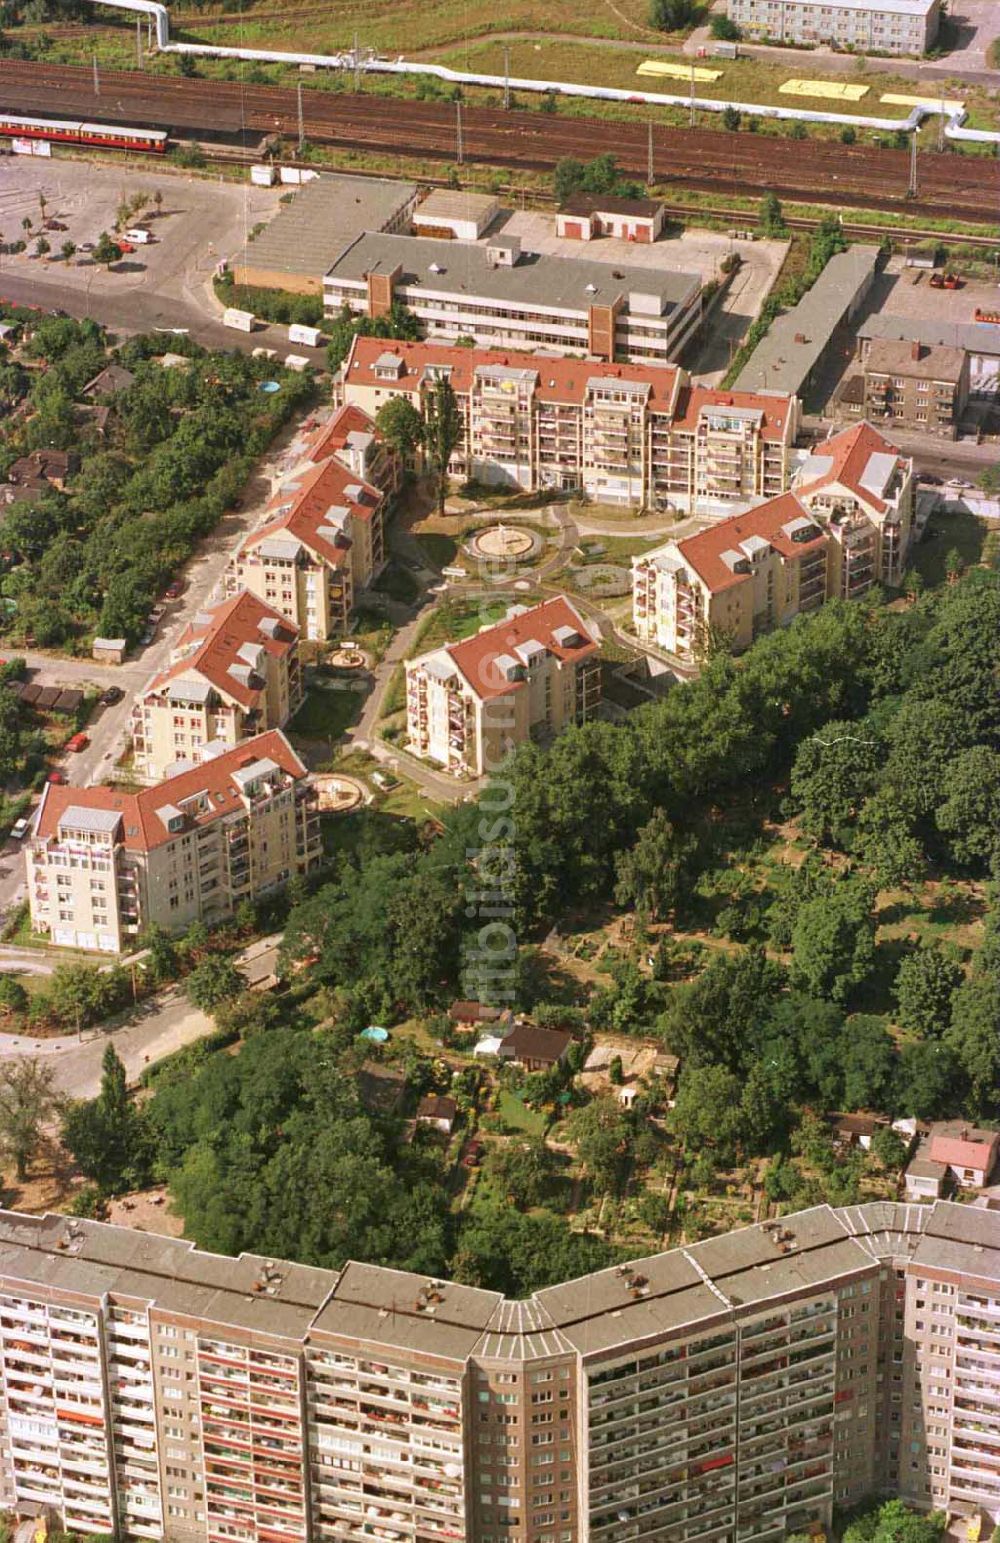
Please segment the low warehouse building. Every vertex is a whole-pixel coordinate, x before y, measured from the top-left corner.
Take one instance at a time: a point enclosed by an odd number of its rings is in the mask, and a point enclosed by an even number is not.
[[[604,235],[643,244],[651,244],[662,234],[665,223],[665,213],[663,205],[654,200],[579,193],[566,200],[556,217],[557,233],[561,238],[589,241]]]
[[[490,195],[479,194],[466,190],[434,189],[417,209],[412,223],[415,235],[434,238],[475,241],[485,233],[497,218],[500,208],[498,200]]]
[[[323,276],[342,251],[364,231],[392,232],[407,231],[420,192],[415,185],[398,181],[357,176],[323,175],[303,184],[272,220],[230,263],[234,281],[239,286],[284,290],[300,294],[322,296]]]

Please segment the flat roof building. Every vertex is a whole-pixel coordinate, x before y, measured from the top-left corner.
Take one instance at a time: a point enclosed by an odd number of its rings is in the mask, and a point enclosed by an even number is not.
[[[324,274],[341,251],[364,230],[391,231],[407,229],[420,192],[415,184],[393,180],[325,173],[301,185],[287,204],[283,204],[268,225],[230,261],[235,284],[263,288],[276,288],[303,294],[322,295]]]
[[[996,1318],[1000,1308],[1000,1242],[994,1213],[941,1201],[928,1206],[875,1202],[833,1210],[826,1205],[606,1269],[511,1302],[496,1292],[360,1262],[330,1271],[254,1254],[216,1256],[188,1242],[69,1217],[0,1212],[0,1507],[21,1517],[48,1510],[74,1531],[186,1543],[242,1538],[247,1543],[358,1543],[376,1533],[391,1543],[506,1539],[538,1543],[565,1532],[571,1543],[718,1543],[733,1535],[753,1543],[829,1528],[834,1505],[846,1509],[874,1492],[895,1493],[921,1509],[1000,1518],[1000,1481],[988,1433],[995,1418]]]
[[[608,264],[522,251],[519,238],[499,234],[478,244],[369,233],[362,235],[331,264],[324,281],[325,314],[335,316],[346,306],[353,312],[376,317],[387,313],[396,300],[415,313],[428,338],[454,343],[458,337],[472,337],[480,348],[543,346],[559,353],[660,364],[675,361],[701,322],[701,281],[695,274]]]
[[[413,218],[414,233],[422,237],[474,241],[480,238],[496,220],[500,212],[500,203],[494,195],[476,193],[467,189],[434,188],[416,208]]]
[[[824,44],[863,52],[918,56],[928,51],[936,40],[940,24],[941,0],[727,0],[728,15],[748,38],[795,44]]]
[[[880,249],[872,245],[854,245],[844,252],[834,254],[810,289],[792,309],[776,318],[734,382],[737,389],[748,390],[770,389],[802,397],[814,380],[841,328],[855,316],[875,277]]]

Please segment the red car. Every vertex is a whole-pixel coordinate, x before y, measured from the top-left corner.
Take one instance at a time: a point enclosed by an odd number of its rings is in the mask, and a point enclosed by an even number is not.
[[[48,773],[47,782],[53,785],[66,785],[67,779],[64,773],[58,769]]]
[[[75,734],[68,740],[65,749],[70,752],[78,752],[84,750],[90,743],[89,738],[85,733],[80,732]]]
[[[134,244],[125,240],[119,239],[115,243],[122,255],[135,252],[136,248]]]
[[[171,583],[164,592],[164,598],[170,600],[174,600],[180,597],[183,587],[180,580]]]

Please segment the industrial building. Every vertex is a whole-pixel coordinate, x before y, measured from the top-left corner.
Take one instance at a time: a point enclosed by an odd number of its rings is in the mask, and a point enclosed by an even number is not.
[[[522,251],[520,239],[501,232],[477,244],[370,233],[363,234],[331,264],[324,281],[324,307],[328,318],[344,310],[373,317],[387,314],[396,301],[415,314],[427,338],[452,343],[461,338],[471,338],[478,347],[544,347],[562,354],[588,355],[603,361],[623,360],[663,365],[676,360],[701,324],[701,279],[694,274],[612,264]]]
[[[361,1263],[331,1271],[247,1254],[226,1259],[187,1242],[73,1218],[0,1213],[0,1507],[19,1516],[51,1513],[75,1531],[188,1543],[445,1543],[723,1543],[762,1543],[830,1525],[832,1511],[878,1492],[958,1515],[1000,1517],[996,1384],[1000,1375],[1000,1236],[997,1212],[941,1201],[929,1206],[876,1202],[836,1210],[823,1206],[607,1269],[513,1302],[494,1292]]]

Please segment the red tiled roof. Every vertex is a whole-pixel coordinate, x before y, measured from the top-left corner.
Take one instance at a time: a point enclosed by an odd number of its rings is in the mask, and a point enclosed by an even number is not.
[[[838,483],[847,487],[878,512],[884,512],[887,504],[868,488],[863,486],[861,480],[872,455],[879,454],[898,456],[898,450],[866,421],[845,429],[814,446],[813,455],[831,458],[832,464],[828,472],[799,486],[799,493],[812,493],[829,484]]]
[[[598,646],[591,637],[578,613],[564,596],[556,596],[514,617],[508,618],[462,642],[446,645],[445,651],[480,699],[494,698],[523,687],[524,681],[509,681],[498,675],[494,662],[500,655],[511,652],[517,646],[536,640],[560,660],[576,662],[596,653]],[[567,646],[555,640],[554,633],[560,627],[569,627],[585,640],[577,646]]]
[[[595,378],[636,382],[650,386],[650,403],[663,411],[673,411],[682,373],[676,367],[635,364],[609,364],[598,360],[576,359],[509,350],[459,348],[424,342],[412,343],[356,336],[344,370],[345,384],[376,385],[402,391],[417,392],[426,367],[451,366],[451,384],[457,393],[468,393],[477,367],[488,365],[535,371],[538,377],[536,389],[539,399],[567,403],[583,402],[588,381]],[[373,373],[376,359],[389,352],[402,360],[403,368],[397,381],[377,381]]]
[[[320,426],[308,442],[308,460],[318,462],[343,450],[346,445],[349,434],[353,432],[369,433],[381,439],[373,418],[360,407],[354,404],[347,404],[339,409],[328,421]]]
[[[306,769],[280,730],[271,730],[243,742],[224,753],[139,792],[129,794],[107,786],[83,787],[47,785],[38,814],[36,834],[42,838],[55,836],[60,818],[69,807],[118,811],[123,820],[123,844],[128,851],[148,851],[175,839],[157,813],[168,805],[177,806],[203,792],[210,800],[208,809],[191,819],[191,827],[199,827],[244,808],[242,795],[232,777],[235,772],[259,760],[267,758],[298,780],[306,776]]]
[[[674,418],[673,428],[691,433],[696,430],[703,408],[735,408],[762,412],[761,436],[765,441],[783,442],[788,436],[794,396],[778,396],[774,393],[756,393],[741,391],[729,391],[698,386],[687,386],[680,394]]]
[[[250,550],[269,536],[279,536],[283,531],[296,538],[332,566],[343,566],[348,560],[350,537],[345,535],[344,545],[336,544],[328,538],[319,534],[331,509],[338,506],[348,506],[353,518],[369,520],[382,501],[383,495],[372,485],[362,480],[334,456],[294,474],[272,499],[269,508],[277,512],[273,518],[247,538],[242,550]],[[348,498],[346,490],[352,486],[360,487],[360,497]]]
[[[826,533],[818,528],[816,537],[808,542],[792,542],[781,529],[794,520],[804,518],[815,524],[813,518],[793,493],[785,493],[745,513],[722,521],[676,544],[683,559],[692,567],[711,592],[716,593],[750,580],[751,575],[732,571],[722,559],[723,552],[737,549],[741,541],[753,536],[765,539],[785,558],[795,558],[814,550],[828,539]]]
[[[938,1133],[932,1128],[929,1144],[929,1155],[932,1160],[956,1168],[969,1168],[982,1171],[987,1178],[996,1159],[1000,1137],[1000,1133],[956,1127],[946,1127]]]
[[[247,644],[260,645],[270,656],[280,658],[292,652],[299,634],[298,627],[265,602],[245,589],[236,595],[209,609],[207,613],[211,620],[205,623],[191,622],[183,629],[176,647],[199,643],[186,656],[153,678],[145,689],[144,695],[160,692],[172,681],[194,673],[200,674],[215,687],[247,709],[256,707],[263,693],[264,687],[250,687],[229,673],[231,665],[246,664],[238,649]],[[261,629],[260,623],[268,618],[278,624],[273,637]]]

